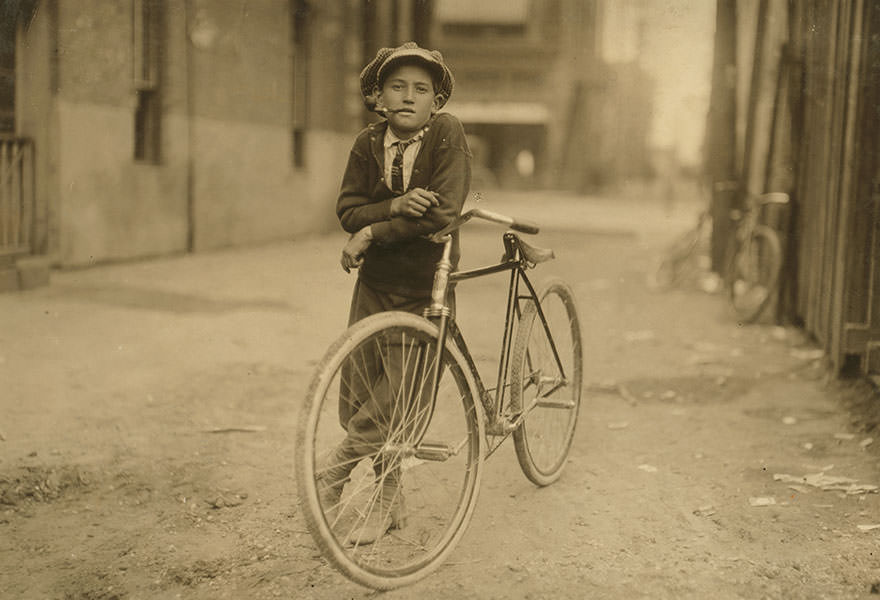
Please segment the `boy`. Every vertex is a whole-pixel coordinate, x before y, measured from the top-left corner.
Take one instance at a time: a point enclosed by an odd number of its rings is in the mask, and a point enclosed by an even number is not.
[[[470,186],[470,153],[461,123],[450,114],[438,112],[449,99],[455,81],[440,52],[428,51],[410,42],[394,49],[382,48],[360,74],[361,89],[366,105],[387,118],[364,129],[357,137],[350,154],[336,208],[342,227],[352,235],[342,252],[341,265],[347,271],[359,268],[350,309],[349,324],[381,311],[400,310],[421,314],[430,303],[434,270],[442,254],[442,246],[425,239],[459,215]],[[352,374],[343,368],[339,410],[341,426],[348,432],[344,441],[329,458],[323,478],[322,503],[331,508],[339,504],[342,489],[355,465],[381,445],[382,434],[375,425],[393,410],[388,382],[400,377],[400,365],[375,365],[377,385],[371,390],[357,389],[350,383]],[[372,543],[402,521],[402,497],[398,469],[373,463],[379,482],[379,510],[373,510],[359,531],[350,536],[355,544]],[[459,255],[458,232],[453,234],[452,263],[457,266]]]

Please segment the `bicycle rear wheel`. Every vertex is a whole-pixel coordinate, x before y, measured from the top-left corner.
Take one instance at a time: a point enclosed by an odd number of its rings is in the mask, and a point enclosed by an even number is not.
[[[388,589],[412,583],[438,567],[462,535],[475,507],[482,462],[483,419],[476,398],[476,385],[461,351],[449,340],[443,353],[436,403],[430,403],[438,328],[427,320],[408,313],[386,311],[355,323],[332,345],[316,370],[299,422],[296,452],[297,480],[301,506],[307,525],[326,559],[352,580],[375,589]],[[364,539],[365,525],[383,522],[378,540]]]
[[[731,303],[737,315],[743,323],[751,323],[757,320],[768,305],[777,288],[782,262],[781,244],[775,231],[769,227],[762,225],[756,225],[749,239],[733,256],[728,269],[728,291]]]
[[[539,296],[546,327],[534,302],[530,301],[525,305],[520,321],[512,357],[511,372],[511,410],[514,414],[525,412],[524,420],[513,434],[517,458],[526,477],[536,485],[545,486],[557,480],[561,474],[573,439],[580,404],[582,381],[582,351],[580,327],[572,291],[562,280],[552,280]]]

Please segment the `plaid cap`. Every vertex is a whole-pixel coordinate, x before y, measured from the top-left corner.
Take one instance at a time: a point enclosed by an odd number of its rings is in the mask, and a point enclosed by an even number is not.
[[[360,74],[360,86],[365,105],[370,110],[374,110],[376,103],[375,91],[383,74],[387,75],[392,65],[402,59],[411,58],[418,59],[437,75],[437,88],[434,92],[443,95],[438,108],[442,108],[448,100],[452,93],[454,85],[454,79],[452,74],[439,51],[431,51],[420,47],[414,42],[407,42],[397,48],[380,48],[372,61],[366,65]]]

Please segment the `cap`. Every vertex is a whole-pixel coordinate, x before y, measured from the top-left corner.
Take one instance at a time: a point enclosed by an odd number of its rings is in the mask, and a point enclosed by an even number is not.
[[[453,90],[454,84],[454,79],[440,52],[428,50],[420,47],[414,42],[408,42],[396,48],[380,48],[376,56],[362,71],[360,75],[360,85],[365,104],[372,111],[377,103],[374,93],[383,75],[387,76],[391,67],[401,59],[414,58],[422,62],[435,73],[437,85],[436,93],[442,95],[438,108],[442,107],[448,100]]]

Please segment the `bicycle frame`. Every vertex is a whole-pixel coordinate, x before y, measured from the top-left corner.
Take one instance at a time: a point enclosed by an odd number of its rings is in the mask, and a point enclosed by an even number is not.
[[[506,232],[503,237],[505,252],[499,263],[463,271],[452,271],[450,256],[452,243],[451,237],[444,238],[444,252],[435,272],[431,304],[424,312],[425,317],[437,323],[439,330],[436,356],[441,357],[447,337],[451,334],[455,343],[462,352],[477,384],[479,396],[487,419],[486,430],[489,435],[508,436],[519,424],[528,408],[521,414],[505,418],[502,413],[508,384],[507,379],[514,336],[515,325],[521,313],[520,302],[524,300],[532,300],[535,304],[543,327],[547,335],[554,358],[563,380],[568,379],[563,366],[536,291],[525,271],[532,266],[523,256],[517,236],[511,232]],[[458,328],[447,302],[448,289],[459,281],[481,277],[510,271],[506,313],[494,396],[486,389],[462,334]],[[435,405],[441,366],[441,361],[437,360],[434,366],[431,400],[431,406]],[[529,293],[520,293],[522,282]]]
[[[734,239],[736,243],[734,251],[734,257],[749,251],[749,246],[752,242],[754,229],[761,223],[761,212],[767,205],[783,205],[789,202],[788,194],[781,192],[770,192],[758,195],[750,195],[743,208],[732,210],[730,216],[735,225]]]

